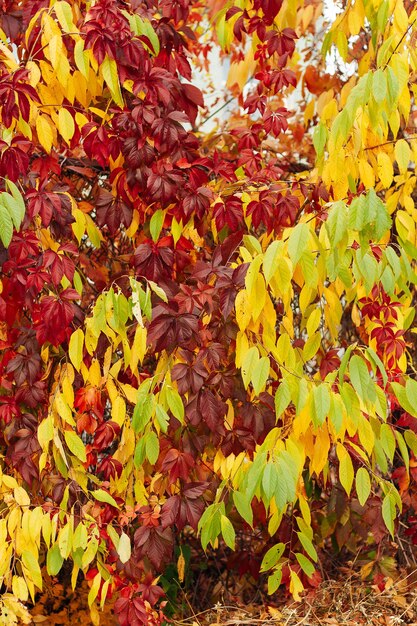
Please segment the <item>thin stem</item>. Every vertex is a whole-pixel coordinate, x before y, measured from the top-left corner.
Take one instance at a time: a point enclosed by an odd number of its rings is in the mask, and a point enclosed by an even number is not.
[[[220,112],[234,100],[236,99],[233,95],[231,98],[230,98],[226,101],[216,110],[208,116],[202,120],[201,124],[200,122],[198,129],[199,128],[216,115]]]

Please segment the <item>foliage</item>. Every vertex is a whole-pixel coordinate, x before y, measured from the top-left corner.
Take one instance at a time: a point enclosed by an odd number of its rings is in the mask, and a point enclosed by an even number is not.
[[[255,575],[268,571],[271,594],[283,583],[297,600],[306,585],[316,585],[318,550],[331,542],[336,549],[355,550],[359,542],[382,545],[396,534],[396,520],[403,507],[416,514],[415,491],[407,489],[417,454],[417,393],[414,319],[417,247],[414,199],[416,150],[414,125],[416,10],[408,0],[359,0],[347,3],[323,36],[322,4],[315,0],[239,0],[235,3],[177,0],[5,1],[0,16],[0,226],[2,275],[0,301],[0,374],[1,464],[0,574],[5,592],[1,607],[25,620],[24,606],[42,587],[44,571],[56,577],[66,561],[71,562],[73,587],[83,572],[91,586],[88,600],[95,623],[106,598],[117,592],[115,610],[121,624],[161,624],[164,593],[157,579],[176,552],[179,581],[184,580],[183,528],[200,532],[203,548],[222,540],[234,551],[237,534],[252,529],[262,538]],[[228,83],[240,110],[212,131],[204,132],[204,100],[191,68],[208,68],[208,52],[221,50],[231,61]]]

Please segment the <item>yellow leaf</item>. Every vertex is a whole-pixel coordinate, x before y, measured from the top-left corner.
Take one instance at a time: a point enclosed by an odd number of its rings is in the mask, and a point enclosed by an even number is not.
[[[304,587],[299,577],[295,571],[292,568],[290,571],[290,592],[296,602],[301,600],[300,594],[304,591]]]
[[[30,505],[30,498],[28,494],[24,488],[20,486],[19,486],[14,489],[14,497],[17,504],[23,507],[31,506]]]
[[[14,575],[12,579],[12,589],[13,593],[20,601],[25,602],[28,600],[29,595],[27,586],[24,578],[21,576]]]
[[[67,87],[68,79],[70,72],[70,67],[62,41],[62,34],[60,33],[52,36],[48,39],[48,45],[49,57],[52,66],[55,71],[56,76],[61,85],[65,88]]]
[[[359,162],[359,171],[361,180],[367,189],[374,187],[375,183],[375,179],[374,172],[370,164],[362,158]]]
[[[122,532],[118,544],[117,548],[117,552],[122,563],[126,563],[130,559],[131,555],[131,542],[129,537],[126,533]]]
[[[339,479],[341,484],[345,490],[349,497],[351,491],[354,478],[354,470],[351,458],[348,452],[342,444],[338,444],[336,449],[339,462]]]
[[[136,328],[135,334],[131,349],[131,356],[130,367],[133,373],[137,370],[138,362],[142,363],[146,353],[147,347],[147,329],[143,327],[138,324]]]
[[[254,55],[253,48],[250,48],[243,61],[235,62],[231,64],[227,80],[227,87],[232,88],[236,83],[241,91],[242,91],[249,78],[251,78],[254,72],[257,63],[254,60]]]
[[[262,274],[258,274],[255,279],[254,286],[250,293],[248,301],[249,307],[252,317],[253,321],[257,321],[265,305],[266,299],[266,293],[265,282],[264,278]]]
[[[74,391],[73,384],[74,376],[68,373],[62,377],[61,382],[63,397],[66,403],[71,407],[74,401]],[[71,368],[72,371],[72,365]]]
[[[58,116],[58,128],[61,135],[64,139],[68,145],[69,145],[75,131],[75,125],[74,120],[72,116],[68,110],[64,108],[60,108]]]
[[[242,290],[237,294],[235,302],[236,316],[236,320],[241,331],[244,331],[247,327],[251,318],[251,312],[249,306],[249,302],[248,295],[246,290]]]
[[[71,426],[75,426],[74,419],[72,415],[72,411],[70,407],[65,400],[62,394],[58,393],[55,397],[54,403],[54,407],[60,418],[65,422]]]
[[[390,187],[393,180],[394,173],[391,158],[384,152],[379,152],[377,156],[378,168],[378,175],[382,183],[387,190]]]
[[[316,476],[320,474],[327,463],[330,446],[330,440],[326,424],[322,424],[316,435],[312,451],[311,449],[312,455],[310,469],[311,473],[316,473]]]
[[[25,576],[26,582],[28,584],[28,579],[34,583],[38,589],[42,590],[43,583],[42,582],[42,576],[39,564],[37,558],[33,553],[27,550],[22,551],[22,560],[23,572]]]
[[[69,521],[65,526],[60,529],[58,536],[58,544],[61,555],[64,559],[67,559],[72,549],[72,544],[73,530],[72,525]]]
[[[95,577],[94,576],[93,582],[88,595],[88,606],[91,608],[98,594],[98,593],[100,586],[101,580],[101,576],[99,572],[98,572]]]
[[[126,416],[126,406],[125,402],[119,394],[114,400],[112,404],[112,409],[111,414],[113,422],[114,421],[121,426],[124,424]]]
[[[185,559],[183,555],[182,551],[181,551],[177,561],[177,563],[178,579],[181,584],[184,580],[185,574]]]
[[[0,42],[0,51],[2,58],[3,56],[2,61],[11,71],[16,71],[14,70],[18,69],[19,65],[15,57],[12,52],[7,46]]]
[[[69,355],[72,362],[75,368],[79,371],[83,357],[84,335],[81,329],[77,329],[71,336],[69,344]]]
[[[48,417],[41,422],[38,427],[37,436],[38,441],[40,446],[41,446],[42,450],[46,450],[50,441],[52,441],[53,437],[53,422],[52,415],[48,415]]]
[[[99,363],[97,359],[93,359],[90,368],[89,367],[88,382],[92,384],[91,385],[95,386],[99,386],[101,381],[101,374],[100,367]]]
[[[49,122],[49,117],[44,115],[40,113],[36,120],[36,130],[38,138],[40,143],[47,153],[50,153],[53,143],[54,138],[51,126]]]
[[[235,359],[236,367],[241,367],[244,356],[248,350],[249,346],[247,337],[245,333],[239,330],[236,337],[236,347],[235,352],[236,354]]]
[[[404,173],[408,168],[410,160],[411,154],[411,150],[406,140],[401,139],[395,143],[395,156],[400,172],[400,173]]]

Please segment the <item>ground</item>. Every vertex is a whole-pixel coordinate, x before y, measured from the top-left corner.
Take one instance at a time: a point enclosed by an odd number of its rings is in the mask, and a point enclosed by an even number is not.
[[[193,609],[190,603],[191,594],[182,593],[181,608],[169,621],[175,626],[242,626],[246,625],[307,626],[417,626],[417,570],[408,572],[404,570],[396,581],[387,581],[385,590],[381,591],[374,585],[368,584],[351,572],[341,572],[341,579],[323,581],[317,589],[305,595],[301,602],[295,602],[281,595],[263,597],[263,602],[259,601],[262,596],[257,596],[257,603],[233,603],[224,593],[219,593],[219,598],[211,607],[200,611]],[[74,626],[88,626],[93,623],[87,606],[88,587],[84,581],[74,592],[61,584],[55,584],[48,587],[31,612],[34,624],[41,624],[47,626],[69,625]],[[113,614],[111,602],[100,615],[100,626],[116,626],[117,622]]]

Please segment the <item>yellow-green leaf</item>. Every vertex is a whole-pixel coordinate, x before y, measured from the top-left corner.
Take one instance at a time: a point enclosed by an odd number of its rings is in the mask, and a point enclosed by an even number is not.
[[[356,492],[358,497],[359,503],[363,506],[366,502],[370,494],[371,488],[371,483],[368,471],[364,467],[360,467],[357,472],[355,482]]]
[[[117,503],[113,497],[107,492],[102,489],[98,489],[94,491],[91,491],[92,496],[97,500],[104,503],[107,503],[116,508],[120,508],[119,507]]]
[[[345,490],[348,496],[350,495],[354,478],[354,470],[351,458],[348,452],[342,444],[337,444],[337,454],[339,461],[339,479],[341,484]]]
[[[117,548],[117,552],[122,563],[126,563],[130,559],[131,555],[131,542],[129,536],[125,533],[123,531],[119,539]]]
[[[82,462],[86,462],[86,452],[84,444],[80,437],[73,431],[65,431],[64,435],[66,444],[71,452]]]
[[[101,69],[103,77],[110,91],[114,101],[118,106],[123,107],[124,105],[119,80],[116,61],[106,56],[106,57],[101,65]]]
[[[405,139],[401,139],[395,143],[395,156],[400,172],[403,173],[407,170],[410,162],[411,154],[411,150],[409,145]]]

